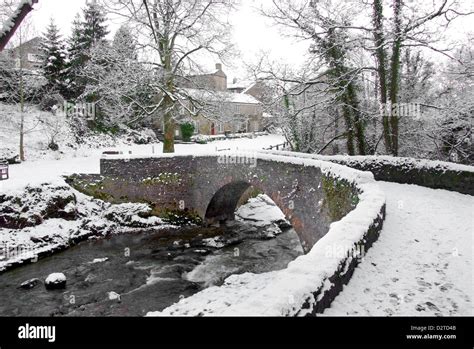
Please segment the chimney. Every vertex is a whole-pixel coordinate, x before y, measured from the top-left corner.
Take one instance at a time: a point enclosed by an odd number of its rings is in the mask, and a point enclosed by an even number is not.
[[[221,63],[217,63],[216,65],[216,69],[219,71],[222,71],[222,64]]]

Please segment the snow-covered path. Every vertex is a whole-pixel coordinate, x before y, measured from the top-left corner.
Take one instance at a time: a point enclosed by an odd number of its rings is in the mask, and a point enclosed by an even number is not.
[[[348,284],[323,315],[337,315],[406,316],[411,315],[424,316],[473,315],[474,288],[473,283],[473,271],[474,197],[444,190],[435,190],[417,186],[380,182],[382,188],[387,194],[387,215],[380,238],[368,252]]]

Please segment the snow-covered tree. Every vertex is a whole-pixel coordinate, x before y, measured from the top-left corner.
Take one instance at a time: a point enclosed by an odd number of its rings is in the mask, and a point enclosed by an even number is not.
[[[66,79],[67,71],[67,51],[59,33],[59,31],[52,18],[42,39],[41,47],[43,63],[42,64],[43,73],[48,82],[49,89],[64,94],[68,86]]]
[[[104,9],[96,0],[88,2],[86,8],[83,9],[83,16],[82,29],[80,39],[82,45],[82,49],[87,50],[104,40],[109,33],[106,22],[107,21],[106,14]]]
[[[157,69],[157,77],[160,90],[154,97],[156,100],[164,119],[164,153],[174,152],[175,123],[181,108],[186,108],[186,104],[181,102],[186,98],[186,92],[177,88],[179,79],[187,75],[196,65],[194,59],[196,55],[205,53],[222,58],[231,46],[229,40],[230,29],[227,19],[233,2],[226,0],[126,0],[106,1],[109,11],[126,19],[129,25],[137,28],[141,34],[141,47],[147,48],[151,57],[158,60],[158,64],[153,62]]]
[[[75,17],[72,23],[71,35],[67,41],[68,58],[67,81],[69,85],[69,88],[65,97],[70,98],[75,98],[82,93],[79,89],[78,82],[78,73],[80,72],[81,68],[85,61],[85,57],[83,53],[84,52],[82,42],[82,23],[80,14],[78,13]]]
[[[81,73],[81,77],[89,82],[80,98],[87,99],[95,98],[96,106],[100,112],[100,122],[109,127],[125,124],[132,126],[146,118],[154,109],[154,102],[152,98],[158,91],[153,80],[158,79],[155,72],[150,65],[143,64],[137,60],[136,40],[128,26],[123,26],[116,32],[112,45],[104,43],[98,43],[89,50],[89,58]]]
[[[32,11],[33,7],[31,7],[39,1],[37,0],[24,0],[18,1],[6,0],[2,0],[0,8],[0,52],[4,49],[28,14]]]
[[[23,65],[23,60],[19,58],[16,62],[7,57],[2,56],[0,62],[0,83],[2,100],[10,104],[16,105],[18,109],[18,119],[14,121],[16,130],[19,134],[19,156],[21,161],[26,160],[25,145],[25,136],[34,130],[35,126],[27,128],[26,123],[27,119],[33,118],[35,113],[32,110],[31,102],[37,103],[41,98],[46,82],[43,76],[38,71],[26,69]],[[18,57],[24,56],[23,50],[25,46],[21,45],[31,39],[34,32],[30,19],[26,19],[18,29],[12,40],[18,51]]]
[[[114,51],[124,59],[134,60],[138,60],[137,45],[137,41],[136,37],[132,34],[131,28],[126,25],[122,25],[115,34],[112,45],[114,49]]]
[[[474,164],[474,144],[472,139],[473,135],[474,111],[474,51],[472,47],[473,38],[470,38],[467,44],[456,52],[457,61],[453,61],[447,66],[443,75],[444,79],[443,87],[439,94],[439,100],[436,104],[441,107],[441,118],[437,119],[436,127],[431,134],[431,137],[436,140],[437,149],[440,153],[437,157],[442,159],[471,165]]]
[[[313,125],[314,115],[310,111],[317,108],[320,104],[329,102],[326,113],[318,112],[317,118],[322,118],[336,111],[332,126],[323,129],[334,135],[333,142],[339,137],[335,131],[341,124],[345,125],[346,149],[349,154],[360,153],[375,153],[385,152],[394,155],[418,154],[417,149],[423,149],[423,154],[429,154],[425,146],[420,148],[419,142],[426,144],[426,137],[420,137],[414,130],[422,131],[423,120],[403,117],[399,113],[400,104],[418,102],[428,104],[433,100],[432,77],[435,72],[429,62],[425,61],[419,52],[424,51],[451,57],[453,50],[442,44],[447,42],[441,35],[458,17],[473,14],[464,8],[463,4],[456,1],[436,0],[425,3],[397,0],[312,1],[288,0],[272,0],[270,6],[263,6],[262,13],[284,28],[285,34],[312,44],[307,63],[302,69],[288,74],[289,69],[268,65],[259,72],[267,78],[277,80],[286,85],[285,94],[295,98],[318,85],[327,84],[324,95],[333,97],[330,101],[321,93],[315,94],[311,100],[305,98],[305,103],[299,105],[299,109],[286,114],[290,120],[287,124],[288,128],[297,127],[287,133],[300,140],[306,139],[315,144],[306,144],[300,149],[318,149],[325,132],[309,132],[302,126],[306,117],[309,124]],[[295,122],[295,115],[303,122]]]
[[[290,94],[297,97],[313,91],[313,96],[318,95],[322,96],[321,100],[327,103],[327,97],[332,98],[333,110],[338,113],[337,119],[340,125],[344,124],[345,130],[333,140],[345,138],[347,152],[351,155],[367,153],[367,144],[365,132],[365,115],[360,106],[361,100],[359,93],[361,71],[354,63],[353,57],[355,42],[354,38],[350,31],[356,11],[349,3],[317,2],[304,2],[291,0],[279,1],[274,0],[272,7],[264,10],[263,14],[290,31],[299,39],[303,38],[311,42],[310,53],[312,55],[302,76],[290,78],[295,86]],[[313,115],[310,111],[318,102],[318,98],[311,100],[303,97],[298,100],[304,99],[305,104],[299,106],[302,110],[296,110],[289,114],[292,118],[291,125],[295,126],[301,124],[294,119],[305,115]],[[301,143],[304,139],[314,141],[313,133],[308,134],[307,130],[303,129],[304,135],[297,136],[297,131],[292,133],[295,139],[299,139],[297,148],[315,150],[315,146]],[[325,90],[314,93],[318,86],[326,86]]]
[[[68,97],[75,99],[84,94],[86,88],[90,81],[85,80],[82,72],[90,57],[90,51],[97,45],[105,45],[106,38],[108,31],[106,22],[107,20],[104,8],[95,1],[90,1],[83,10],[81,15],[77,14],[72,24],[72,30],[70,38],[68,40],[69,64],[67,78],[71,85],[69,89]]]

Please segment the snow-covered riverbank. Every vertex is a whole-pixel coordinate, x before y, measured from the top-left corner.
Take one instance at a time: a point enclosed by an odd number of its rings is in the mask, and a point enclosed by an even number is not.
[[[134,203],[115,205],[91,198],[80,193],[65,185],[61,186],[49,184],[34,186],[27,186],[24,190],[0,195],[0,261],[0,272],[16,266],[31,262],[36,262],[40,258],[65,249],[88,238],[94,238],[105,237],[110,235],[151,229],[155,230],[173,227],[156,217],[149,216],[151,209],[148,205]]]
[[[136,155],[159,154],[162,150],[162,144],[152,145],[137,145],[91,150],[88,156],[79,156],[75,153],[68,153],[58,160],[44,160],[30,161],[10,166],[10,179],[0,182],[0,222],[3,227],[0,230],[0,271],[18,264],[68,247],[73,243],[89,238],[150,228],[157,229],[171,227],[157,218],[146,218],[149,207],[142,204],[113,205],[85,196],[66,185],[63,176],[78,173],[94,174],[100,172],[99,164],[102,151],[113,149]],[[176,153],[181,154],[193,154],[208,153],[224,149],[253,149],[257,150],[282,142],[282,137],[277,135],[268,135],[255,138],[247,138],[218,141],[207,144],[176,144]]]

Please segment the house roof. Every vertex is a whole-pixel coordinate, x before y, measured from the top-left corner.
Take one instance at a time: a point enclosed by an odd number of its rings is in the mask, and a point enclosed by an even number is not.
[[[39,47],[43,40],[41,37],[35,37],[23,43],[22,44],[11,48],[10,51],[14,51],[24,46],[34,46]]]
[[[244,90],[248,88],[249,86],[254,84],[250,81],[235,81],[232,83],[228,84],[228,89],[240,89]]]
[[[205,76],[216,76],[227,77],[227,75],[223,72],[221,64],[216,64],[216,69],[209,73],[196,74],[192,75],[188,75],[188,78],[202,77]]]
[[[226,102],[230,103],[251,104],[261,104],[257,99],[250,95],[241,93],[234,93],[226,91],[212,91],[206,90],[185,88],[181,90],[186,92],[189,96],[197,100],[202,100],[212,102]]]
[[[252,84],[248,85],[244,91],[241,93],[249,93],[247,92],[251,90],[249,89],[251,89],[258,83],[254,82]]]

